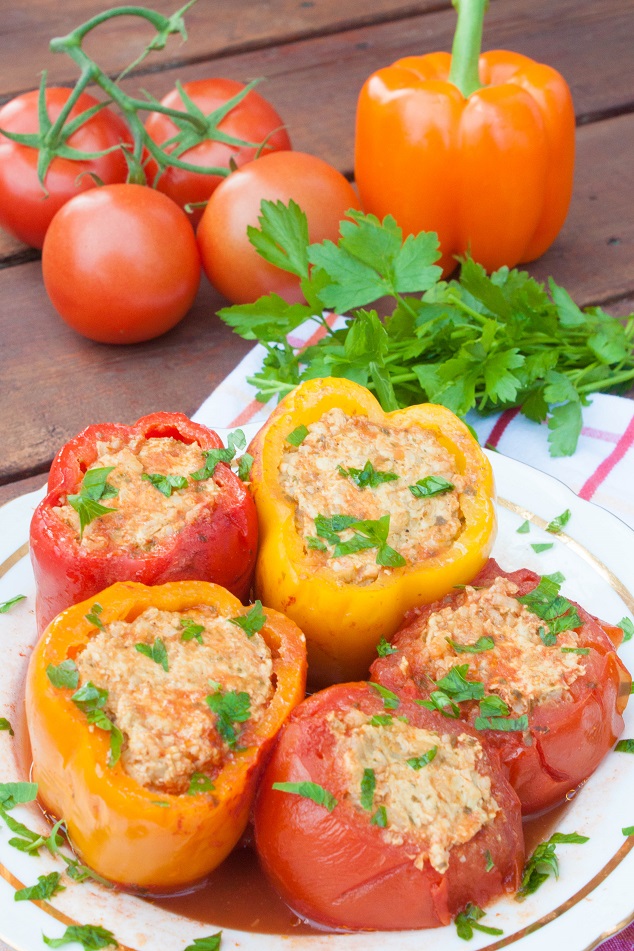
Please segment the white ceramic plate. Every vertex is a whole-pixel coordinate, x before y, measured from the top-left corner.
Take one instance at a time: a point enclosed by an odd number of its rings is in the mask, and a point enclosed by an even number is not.
[[[558,846],[561,869],[559,880],[550,880],[522,905],[509,898],[491,907],[482,923],[503,929],[503,937],[493,938],[477,932],[467,947],[492,950],[521,943],[521,951],[589,951],[634,918],[634,837],[624,838],[621,828],[634,825],[634,756],[612,753],[568,806],[559,824],[560,831],[576,831],[591,837],[586,845]],[[634,533],[610,513],[581,500],[555,479],[494,452],[491,457],[497,481],[500,528],[494,554],[505,570],[527,567],[542,573],[563,572],[566,578],[562,591],[608,622],[615,623],[634,612]],[[15,890],[60,867],[52,856],[29,857],[9,846],[10,831],[0,821],[0,937],[18,951],[45,951],[42,934],[58,938],[69,923],[98,924],[114,932],[121,946],[138,951],[181,951],[196,938],[215,933],[220,927],[189,919],[129,895],[114,893],[93,883],[79,885],[67,880],[67,889],[46,903],[14,902]],[[31,493],[0,509],[0,603],[21,592],[28,598],[0,617],[0,714],[16,724],[21,721],[23,677],[35,637],[33,577],[26,552],[30,515],[42,493]],[[339,935],[273,935],[223,930],[221,951],[416,951],[431,944],[435,951],[455,951],[466,947],[452,926],[431,932],[398,932]],[[0,782],[24,780],[15,752],[19,744],[5,731],[0,733]],[[46,824],[33,805],[13,809],[14,818],[46,833]],[[564,534],[555,537],[544,532],[546,523],[568,508],[573,512]],[[627,667],[634,668],[634,639],[620,650]],[[634,737],[634,702],[626,713],[626,736]],[[537,555],[530,544],[551,541],[554,547]],[[525,518],[531,522],[529,534],[516,534]],[[249,894],[241,894],[235,899],[249,905]]]

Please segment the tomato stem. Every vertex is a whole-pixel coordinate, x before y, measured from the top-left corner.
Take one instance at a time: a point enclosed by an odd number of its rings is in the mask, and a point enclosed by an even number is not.
[[[457,21],[452,48],[452,55],[449,79],[462,93],[466,98],[482,86],[479,74],[479,59],[481,51],[484,15],[488,6],[488,0],[451,0],[457,11]]]

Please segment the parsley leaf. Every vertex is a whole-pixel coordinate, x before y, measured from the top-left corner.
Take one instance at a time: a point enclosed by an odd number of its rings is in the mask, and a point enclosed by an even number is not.
[[[198,482],[212,477],[218,464],[222,462],[228,464],[234,459],[238,450],[244,449],[246,445],[246,438],[242,430],[238,429],[228,435],[226,448],[215,448],[210,450],[204,451],[205,463],[203,467],[191,473],[191,477]]]
[[[266,618],[261,601],[257,600],[247,614],[229,619],[231,623],[239,627],[245,632],[248,637],[252,637],[256,633],[260,631],[266,624]]]
[[[371,768],[365,768],[363,774],[361,782],[361,790],[360,801],[361,805],[365,810],[370,811],[373,806],[375,787],[376,789],[376,779],[374,770]]]
[[[527,519],[517,528],[516,532],[519,534],[525,534],[530,532],[530,523]]]
[[[119,761],[124,738],[122,732],[107,716],[103,710],[108,698],[108,691],[95,686],[92,682],[88,681],[74,693],[71,699],[80,710],[85,713],[88,723],[102,730],[110,733],[110,747],[107,766],[112,767]]]
[[[447,636],[445,639],[456,653],[467,653],[474,654],[483,652],[494,649],[495,643],[493,639],[489,636],[481,636],[474,644],[468,645],[457,643]]]
[[[305,425],[301,424],[289,433],[286,437],[286,441],[297,448],[305,439],[309,432],[308,428]]]
[[[56,666],[49,664],[46,670],[47,677],[56,688],[65,688],[76,689],[79,681],[79,672],[73,659],[67,659]]]
[[[522,901],[528,896],[532,894],[552,875],[557,878],[559,874],[559,863],[555,851],[558,844],[582,844],[588,841],[588,837],[582,836],[576,833],[565,834],[555,833],[547,840],[539,844],[525,864],[521,884],[515,897],[517,901]]]
[[[386,639],[382,636],[376,648],[377,654],[380,657],[387,656],[397,652],[397,648],[392,646]]]
[[[425,753],[420,756],[407,759],[408,765],[417,771],[432,762],[436,755],[438,750],[438,746],[433,746]]]
[[[623,739],[617,742],[615,749],[616,752],[622,752],[634,754],[634,739],[628,739]]]
[[[400,701],[397,695],[393,692],[380,684],[372,682],[369,682],[369,686],[382,698],[383,702],[384,708],[388,710],[397,709],[400,705]]]
[[[209,707],[216,716],[216,726],[219,734],[231,749],[236,749],[238,736],[234,724],[248,721],[251,715],[249,694],[246,692],[226,691],[217,690],[214,694],[206,696],[206,701]]]
[[[57,872],[52,872],[46,875],[42,875],[38,876],[37,884],[17,890],[14,894],[14,901],[33,900],[45,900],[51,898],[60,891],[64,890],[64,886],[60,884],[61,873]]]
[[[570,520],[572,514],[570,509],[566,509],[564,512],[549,522],[546,527],[546,531],[553,534],[557,534],[560,533]]]
[[[0,603],[0,614],[7,613],[13,606],[21,601],[26,599],[26,595],[18,595],[4,602]]]
[[[451,491],[455,488],[454,484],[450,482],[442,477],[432,475],[419,480],[415,484],[408,487],[410,491],[415,498],[427,498]]]
[[[634,635],[634,624],[631,619],[627,617],[623,617],[618,623],[617,627],[620,627],[623,632],[623,641],[624,643],[632,639]]]
[[[188,485],[188,479],[184,476],[142,473],[142,480],[148,481],[166,497],[170,497],[174,489],[178,490],[183,489]]]
[[[67,501],[80,517],[80,540],[82,539],[85,528],[97,518],[115,512],[116,508],[105,506],[99,500],[112,498],[118,495],[118,490],[107,482],[107,477],[115,467],[111,466],[90,469],[84,474],[79,493],[67,495]]]
[[[386,808],[384,805],[380,805],[371,820],[371,825],[374,825],[380,828],[386,828],[388,823],[387,816]]]
[[[20,804],[28,803],[36,799],[38,789],[37,784],[29,782],[9,782],[7,783],[0,783],[0,806],[4,810],[9,810]]]
[[[165,644],[161,638],[156,637],[153,645],[149,645],[142,643],[135,644],[135,650],[147,657],[162,667],[165,672],[169,672],[169,664],[167,652]]]
[[[8,719],[0,716],[0,731],[8,731],[10,736],[14,736],[14,732],[12,727]]]
[[[472,903],[468,903],[463,911],[457,915],[454,921],[458,936],[464,940],[472,940],[474,929],[490,935],[500,935],[504,932],[500,929],[482,925],[478,922],[485,915],[484,911],[478,906]]]
[[[108,946],[116,946],[118,942],[112,932],[100,926],[94,925],[69,925],[60,938],[50,938],[44,935],[42,937],[43,941],[52,948],[57,948],[69,943],[80,943],[86,951],[97,951]]]
[[[105,629],[102,620],[101,622],[100,616],[103,611],[103,607],[98,603],[93,604],[90,612],[85,617],[89,622],[101,630]]]
[[[187,946],[183,951],[220,951],[222,932],[219,932],[214,935],[207,936],[202,938],[195,938],[192,944]]]
[[[200,793],[211,792],[216,788],[208,776],[199,772],[194,772],[191,777],[189,787],[187,791],[187,795],[195,795]]]
[[[398,480],[399,476],[393,472],[376,470],[369,459],[365,464],[363,469],[359,469],[351,467],[347,469],[340,465],[338,467],[338,471],[341,476],[349,478],[359,489],[371,488],[375,488],[382,484],[392,481]]]
[[[307,798],[327,809],[331,813],[337,804],[336,798],[329,792],[317,783],[306,781],[302,782],[276,782],[272,784],[272,789],[297,795],[304,798]]]
[[[192,618],[181,618],[180,623],[183,630],[181,634],[181,640],[185,642],[195,639],[200,644],[204,643],[203,642],[202,634],[205,629],[203,625],[196,623]]]

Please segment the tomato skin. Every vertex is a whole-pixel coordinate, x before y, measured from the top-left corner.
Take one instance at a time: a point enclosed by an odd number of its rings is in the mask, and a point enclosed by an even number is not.
[[[250,303],[265,294],[276,293],[290,303],[303,302],[299,278],[270,264],[262,258],[248,240],[247,225],[257,226],[261,201],[265,199],[287,203],[292,198],[307,214],[310,242],[315,243],[327,239],[338,241],[339,223],[349,209],[360,209],[360,202],[351,184],[332,166],[313,155],[292,151],[266,155],[247,164],[224,180],[213,193],[198,227],[197,236],[205,272],[216,289],[233,303]]]
[[[334,685],[307,698],[295,709],[279,738],[260,785],[254,813],[256,845],[265,871],[293,910],[322,926],[342,930],[395,930],[443,926],[470,901],[484,907],[495,898],[518,887],[525,856],[519,802],[501,771],[494,753],[485,767],[492,780],[491,791],[501,811],[467,843],[452,847],[447,873],[439,873],[426,861],[421,869],[413,864],[416,849],[407,838],[401,846],[385,840],[383,831],[346,801],[347,781],[333,752],[333,738],[325,717],[357,707],[367,715],[385,714],[382,698],[366,682]],[[440,716],[402,697],[396,714],[406,716],[412,725],[445,733],[475,732],[463,724],[449,724]],[[300,782],[308,780],[320,784],[339,800],[332,812],[304,797],[271,789],[274,782]],[[485,875],[486,851],[490,851],[495,867]]]
[[[183,318],[193,303],[200,279],[200,260],[194,235],[184,212],[168,197],[142,185],[116,184],[92,190],[71,200],[56,215],[45,238],[42,254],[44,284],[53,305],[63,319],[75,330],[93,340],[108,343],[134,343],[155,338],[170,329]]]
[[[264,154],[274,151],[291,149],[291,141],[280,116],[270,103],[255,90],[251,90],[227,115],[217,126],[221,132],[248,142],[262,143],[266,139]],[[183,208],[189,203],[205,202],[222,180],[222,176],[198,174],[174,167],[168,167],[154,186],[170,197]],[[257,147],[238,146],[211,140],[206,140],[184,152],[179,158],[183,161],[206,167],[229,167],[230,160],[239,167],[255,158]],[[244,88],[244,84],[231,79],[211,78],[182,84],[184,91],[205,115],[220,107]],[[160,146],[180,131],[169,117],[160,113],[151,113],[145,123],[145,128],[150,137]],[[181,110],[185,108],[180,92],[174,88],[160,101],[163,105]],[[147,182],[152,186],[159,167],[151,156],[146,165]],[[198,225],[204,209],[199,207],[187,215],[194,228]]]
[[[59,157],[53,158],[45,178],[46,192],[39,182],[37,174],[38,150],[11,141],[0,133],[0,226],[20,240],[33,247],[41,249],[48,226],[59,208],[75,195],[95,187],[96,183],[89,173],[95,174],[104,184],[126,182],[127,163],[120,149],[98,159],[83,161],[75,161]],[[122,142],[131,143],[131,135],[125,122],[106,106],[68,138],[67,145],[83,151],[100,151]],[[15,133],[34,133],[38,131],[38,89],[14,98],[0,109],[0,127]],[[50,87],[46,91],[47,110],[52,123],[58,117],[71,92],[65,88]],[[98,103],[98,99],[83,92],[70,113],[71,120]]]
[[[551,701],[537,704],[529,713],[529,746],[522,733],[487,730],[480,733],[497,752],[511,784],[519,796],[524,816],[534,815],[560,803],[591,775],[622,733],[624,726],[622,714],[629,693],[630,677],[617,655],[608,629],[575,602],[576,609],[583,623],[578,630],[580,646],[590,648],[590,653],[580,658],[586,672],[570,685],[571,700],[564,702]],[[409,649],[418,637],[419,623],[440,608],[450,605],[456,596],[451,594],[441,601],[415,609],[406,616],[404,626],[391,641],[397,652],[375,661],[371,669],[372,680],[413,697],[427,696],[428,691],[424,685],[424,672]],[[525,595],[539,584],[539,576],[527,569],[506,573],[492,558],[471,583],[475,586],[488,586],[499,576],[511,579],[518,587],[517,597]],[[461,709],[464,719],[471,724],[479,712],[478,703],[462,703]],[[403,672],[402,663],[404,654],[408,659],[409,674]]]

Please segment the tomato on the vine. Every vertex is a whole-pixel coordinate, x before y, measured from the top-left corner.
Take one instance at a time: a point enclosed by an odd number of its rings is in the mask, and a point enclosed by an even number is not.
[[[127,163],[122,150],[118,148],[99,158],[87,160],[75,160],[59,156],[53,158],[46,173],[43,187],[38,178],[38,149],[12,141],[0,133],[0,226],[22,241],[34,247],[41,248],[50,222],[62,205],[77,194],[93,188],[99,182],[106,184],[125,182],[127,175]],[[104,107],[68,136],[65,145],[83,152],[99,152],[124,143],[131,143],[131,135],[125,122],[108,107]],[[39,90],[33,90],[15,98],[0,108],[0,128],[13,133],[37,133],[40,129],[38,113]],[[71,94],[71,89],[51,87],[46,89],[46,103],[49,120],[54,123]],[[68,122],[97,105],[98,100],[83,92],[69,113]]]
[[[231,163],[239,167],[255,158],[260,146],[264,153],[291,149],[290,138],[278,113],[268,101],[252,89],[223,115],[225,107],[229,100],[240,97],[246,85],[235,80],[219,78],[211,78],[184,83],[181,87],[186,96],[209,121],[208,138],[182,151],[178,150],[178,158],[183,162],[208,168],[229,168]],[[155,186],[181,206],[205,202],[222,180],[222,176],[197,173],[170,165],[159,177]],[[146,133],[161,147],[179,133],[179,129],[168,115],[157,112],[150,114],[145,123]],[[161,100],[162,105],[181,110],[187,107],[179,90],[175,88]],[[159,168],[156,162],[151,156],[145,165],[149,184],[153,185]],[[204,212],[202,208],[193,208],[189,216],[195,228]],[[195,135],[192,129],[183,127],[179,136],[191,137]],[[171,144],[164,149],[169,153],[174,151],[175,145]],[[218,109],[218,118],[213,117]],[[249,144],[240,145],[239,141]]]
[[[260,256],[248,239],[247,226],[257,226],[262,200],[289,202],[292,198],[307,215],[310,243],[338,239],[340,222],[348,210],[361,208],[359,199],[353,187],[339,171],[318,157],[305,153],[290,151],[273,153],[256,159],[234,172],[220,184],[211,197],[197,230],[197,236],[205,272],[215,288],[233,303],[250,303],[265,294],[276,293],[291,303],[301,302],[303,298],[298,277],[272,265]]]
[[[94,340],[107,343],[133,343],[151,339],[169,330],[184,317],[194,300],[200,279],[200,259],[194,235],[185,213],[168,197],[150,188],[133,184],[117,184],[94,189],[71,200],[56,215],[46,235],[42,253],[43,281],[52,304],[61,316],[73,329]]]

